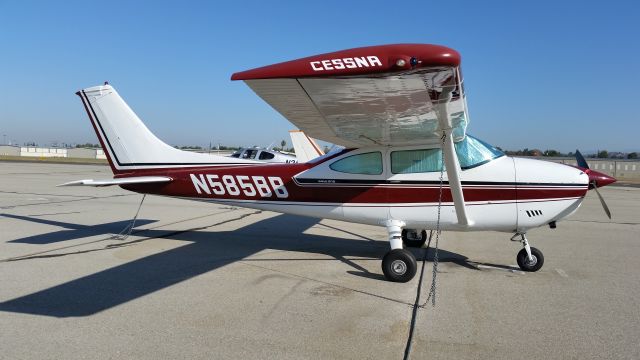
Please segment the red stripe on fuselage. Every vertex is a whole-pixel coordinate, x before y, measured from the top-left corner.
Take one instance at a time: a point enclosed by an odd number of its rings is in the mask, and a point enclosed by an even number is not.
[[[211,199],[216,199],[324,203],[386,203],[401,204],[438,202],[440,190],[438,184],[411,184],[407,185],[382,183],[378,184],[323,184],[303,185],[296,183],[292,177],[316,165],[304,164],[280,164],[241,166],[198,167],[175,169],[148,169],[135,171],[136,176],[146,175],[167,176],[173,179],[172,183],[127,185],[122,188],[138,192],[180,197]],[[524,201],[581,197],[586,194],[587,186],[556,186],[549,184],[534,186],[523,184],[521,189],[517,184],[505,185],[496,185],[488,184],[463,186],[465,202],[485,202]],[[235,179],[239,176],[258,177],[279,177],[287,191],[287,198],[278,197],[274,194],[268,197],[262,197],[258,192],[253,196],[247,196],[242,191],[237,195],[231,195],[227,192],[223,195],[208,194],[203,191],[199,194],[189,174],[193,174],[197,177],[203,175],[217,175],[219,180],[226,175],[231,175]],[[445,185],[442,190],[442,202],[453,202],[449,186]]]

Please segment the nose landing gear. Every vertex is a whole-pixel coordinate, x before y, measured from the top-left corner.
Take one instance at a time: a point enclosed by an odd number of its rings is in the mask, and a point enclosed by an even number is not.
[[[524,248],[520,250],[517,255],[517,263],[521,270],[529,272],[534,272],[539,270],[543,266],[544,262],[544,258],[542,253],[538,248],[530,247],[525,234],[523,233],[516,233],[511,239],[511,241],[520,241]],[[516,238],[520,235],[520,239]]]

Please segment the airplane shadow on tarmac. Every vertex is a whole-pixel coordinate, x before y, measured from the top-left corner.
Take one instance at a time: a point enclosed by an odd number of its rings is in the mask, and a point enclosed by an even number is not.
[[[128,220],[92,225],[84,225],[37,218],[33,217],[7,214],[0,214],[2,216],[9,218],[28,221],[48,225],[61,227],[66,229],[41,235],[35,235],[9,241],[8,243],[45,244],[49,244],[53,243],[109,233],[117,233],[123,230],[132,220]],[[158,220],[136,219],[136,226],[141,226],[156,222]]]
[[[187,241],[192,243],[136,260],[43,290],[0,303],[0,311],[23,313],[57,317],[78,317],[91,315],[141,297],[250,256],[265,249],[269,249],[328,255],[353,267],[357,271],[349,271],[350,274],[376,279],[383,279],[382,275],[372,273],[345,257],[356,257],[380,259],[388,250],[388,242],[368,239],[364,241],[307,234],[302,233],[317,223],[317,219],[288,215],[278,215],[249,225],[234,231],[213,232],[209,231],[186,231],[142,230],[134,235],[139,238],[110,245],[93,251],[110,250],[143,241],[151,241],[155,238],[162,238]],[[440,262],[451,261],[462,266],[478,270],[466,262],[466,257],[440,249]],[[57,254],[52,256],[79,256],[86,251]],[[244,261],[289,261],[290,259],[258,259]],[[416,258],[421,259],[425,250],[415,249]],[[37,242],[32,243],[46,244],[50,242],[44,240]]]

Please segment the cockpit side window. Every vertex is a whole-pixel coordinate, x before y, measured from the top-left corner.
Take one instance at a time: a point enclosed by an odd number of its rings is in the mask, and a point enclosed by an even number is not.
[[[349,156],[336,161],[329,166],[332,170],[345,173],[357,174],[376,175],[382,174],[383,167],[382,162],[382,156],[380,152],[368,152],[370,153],[365,153]]]
[[[255,159],[257,152],[257,150],[249,149],[248,150],[247,149],[243,155],[243,158],[251,159]]]
[[[399,151],[391,151],[391,169],[392,173],[397,174],[418,173],[440,171],[442,163],[441,158],[441,149],[423,149]]]
[[[441,171],[442,167],[442,152],[440,148],[425,149],[398,151],[391,151],[391,169],[392,173],[397,174],[420,173]],[[467,135],[464,140],[455,143],[455,149],[461,169],[466,170],[474,167],[479,166],[504,155],[500,150],[471,136]]]

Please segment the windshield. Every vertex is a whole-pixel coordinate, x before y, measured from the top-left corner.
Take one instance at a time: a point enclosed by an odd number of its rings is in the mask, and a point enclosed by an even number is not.
[[[232,156],[230,157],[239,158],[241,154],[244,150],[245,149],[241,148],[237,150],[231,155]]]
[[[455,148],[461,168],[466,169],[472,168],[483,164],[504,155],[504,153],[492,146],[482,141],[471,136],[467,135],[465,139],[455,144]]]

